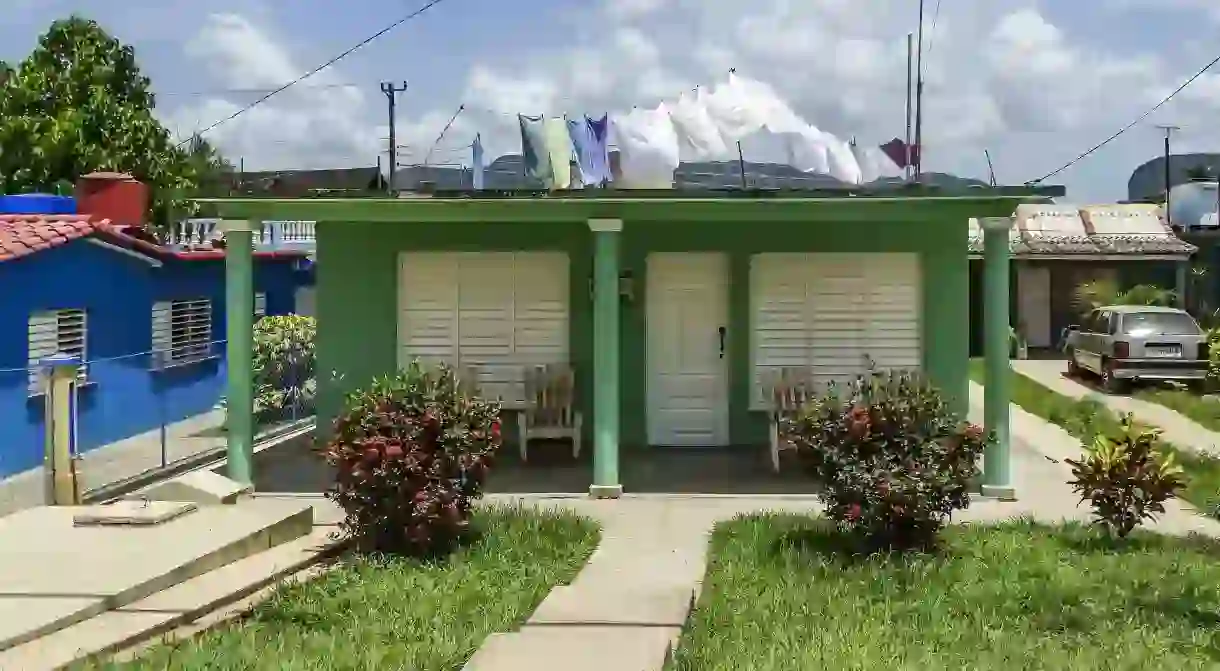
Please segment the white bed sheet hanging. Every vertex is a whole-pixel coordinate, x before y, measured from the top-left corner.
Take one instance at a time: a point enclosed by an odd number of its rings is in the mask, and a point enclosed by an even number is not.
[[[708,111],[704,95],[700,91],[682,93],[669,109],[670,117],[679,141],[679,154],[682,159],[699,161],[708,160],[723,160],[729,157],[730,149],[719,128]]]
[[[679,166],[679,140],[671,118],[668,106],[663,103],[653,110],[634,109],[625,115],[612,117],[613,134],[619,153],[619,176],[614,185],[619,188],[634,189],[668,189],[673,187],[674,171]]]

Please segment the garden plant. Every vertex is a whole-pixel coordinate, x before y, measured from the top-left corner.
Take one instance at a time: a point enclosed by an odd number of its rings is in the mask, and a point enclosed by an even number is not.
[[[784,434],[795,446],[802,465],[819,486],[827,517],[874,549],[904,549],[926,547],[933,542],[954,511],[969,506],[969,490],[980,475],[978,461],[989,439],[980,428],[960,420],[951,410],[942,395],[922,376],[905,372],[879,372],[860,377],[842,389],[834,388],[783,423]]]
[[[370,386],[349,395],[345,409],[335,421],[332,439],[323,451],[336,476],[328,495],[346,513],[340,529],[364,549],[414,555],[432,555],[449,551],[465,534],[474,501],[479,498],[501,440],[498,403],[470,396],[460,387],[452,369],[443,366],[430,370],[413,361],[403,372],[375,380]]]

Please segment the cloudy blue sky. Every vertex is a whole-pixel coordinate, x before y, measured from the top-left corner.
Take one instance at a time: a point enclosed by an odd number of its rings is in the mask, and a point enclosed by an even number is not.
[[[481,132],[492,154],[514,150],[514,113],[611,112],[659,102],[689,88],[722,80],[728,68],[769,83],[810,123],[844,137],[880,142],[903,133],[904,36],[916,26],[916,0],[446,0],[321,74],[209,134],[228,156],[243,158],[248,169],[372,165],[386,135],[384,98],[376,86],[380,80],[407,80],[411,86],[400,102],[399,137],[415,151],[402,160],[418,162],[460,103],[467,106],[432,159],[433,163],[467,159],[457,148]],[[925,168],[967,175],[985,176],[984,147],[990,150],[1000,182],[1021,183],[1051,171],[1126,124],[1219,54],[1220,4],[1214,0],[941,0],[934,31],[931,27],[936,0],[928,0]],[[0,23],[0,59],[21,60],[52,20],[77,12],[95,20],[134,47],[159,96],[159,111],[169,127],[182,135],[206,126],[259,96],[249,89],[270,89],[309,70],[421,5],[423,0],[210,0],[5,0]],[[1131,169],[1160,150],[1159,121],[1183,126],[1175,148],[1220,151],[1220,73],[1219,66],[1150,119],[1057,178],[1077,202],[1122,199]]]

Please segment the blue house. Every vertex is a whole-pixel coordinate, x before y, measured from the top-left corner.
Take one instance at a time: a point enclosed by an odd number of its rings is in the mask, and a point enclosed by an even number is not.
[[[224,251],[220,243],[207,248],[162,244],[131,219],[144,213],[144,187],[127,176],[109,176],[100,186],[78,187],[76,199],[29,201],[25,208],[59,213],[0,214],[0,425],[0,479],[38,466],[43,460],[44,404],[38,361],[59,351],[86,361],[79,374],[77,447],[83,453],[213,411],[223,394],[225,379]],[[312,289],[313,271],[306,249],[255,250],[255,315],[289,314],[298,311],[298,295]],[[14,208],[20,200],[9,197],[0,207]]]

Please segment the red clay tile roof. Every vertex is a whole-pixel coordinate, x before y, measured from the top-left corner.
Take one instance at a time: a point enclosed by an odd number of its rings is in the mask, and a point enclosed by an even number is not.
[[[0,262],[17,258],[66,243],[72,240],[90,235],[109,224],[105,219],[95,223],[88,215],[0,215]]]
[[[223,259],[225,255],[223,250],[182,251],[169,249],[124,233],[120,227],[112,226],[107,219],[94,220],[90,215],[58,215],[21,214],[17,215],[0,215],[0,262],[11,260],[67,243],[73,240],[93,235],[103,236],[109,241],[142,254],[154,257],[193,260]],[[285,251],[254,251],[254,257],[259,258],[297,259],[308,256],[307,252],[297,250]]]

